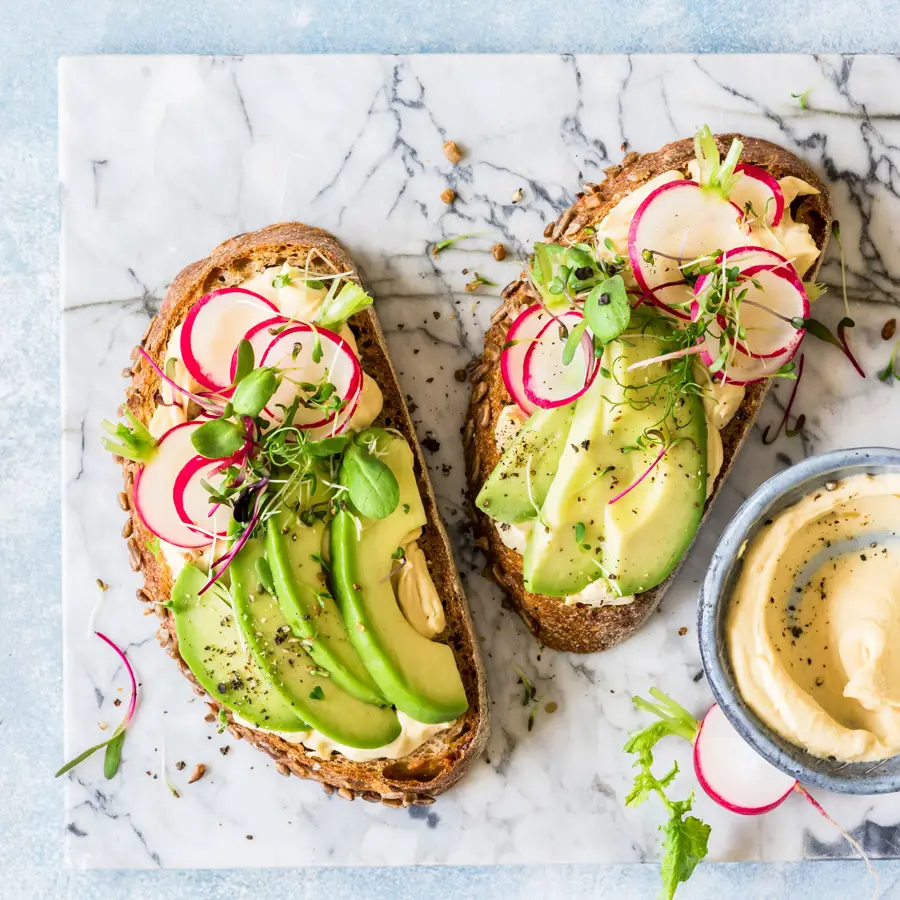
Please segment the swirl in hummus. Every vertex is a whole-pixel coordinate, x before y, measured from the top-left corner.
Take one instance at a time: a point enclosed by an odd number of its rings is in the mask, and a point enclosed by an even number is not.
[[[826,484],[767,522],[752,541],[727,612],[726,629],[727,648],[739,690],[749,705],[766,725],[815,756],[850,761],[880,760],[900,752],[900,479],[900,474],[862,474]]]

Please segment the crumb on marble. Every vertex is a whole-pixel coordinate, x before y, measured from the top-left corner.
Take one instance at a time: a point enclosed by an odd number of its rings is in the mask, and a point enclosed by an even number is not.
[[[458,164],[462,157],[462,153],[455,141],[449,140],[442,145],[443,152],[445,156],[450,163],[454,165]]]

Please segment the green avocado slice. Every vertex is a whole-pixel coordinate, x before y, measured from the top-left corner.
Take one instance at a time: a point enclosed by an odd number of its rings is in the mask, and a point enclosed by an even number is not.
[[[324,522],[317,520],[306,526],[289,509],[285,508],[266,522],[265,555],[270,567],[280,607],[294,635],[308,640],[307,651],[315,662],[330,673],[333,682],[355,697],[368,703],[384,706],[388,704],[351,643],[336,604],[327,587],[321,554]]]
[[[255,538],[247,542],[231,563],[232,594],[239,624],[254,659],[274,689],[296,713],[317,730],[341,744],[357,748],[378,748],[390,743],[400,734],[401,726],[394,710],[367,703],[349,694],[336,684],[325,669],[318,666],[292,631],[274,596],[260,587],[257,564],[263,557],[263,542]]]
[[[309,728],[271,686],[241,643],[232,608],[223,598],[223,592],[214,587],[201,596],[199,592],[207,582],[207,575],[189,563],[183,568],[174,585],[169,606],[174,618],[180,654],[195,677],[210,695],[245,720],[262,729],[286,732],[305,731]]]
[[[395,510],[383,519],[356,518],[346,510],[339,510],[331,525],[331,574],[336,598],[351,641],[384,695],[399,709],[418,722],[439,723],[453,721],[469,707],[465,692],[451,647],[423,637],[411,627],[399,608],[389,576],[397,561],[392,556],[410,532],[425,525],[427,520],[415,477],[412,453],[406,441],[380,431],[377,443],[378,456],[392,471],[399,485],[399,501]]]
[[[534,519],[543,504],[557,471],[574,414],[574,404],[552,409],[539,409],[525,422],[506,448],[497,464],[483,485],[476,499],[476,505],[495,521],[513,523]]]
[[[554,597],[576,594],[599,577],[606,577],[622,597],[648,590],[663,581],[678,563],[696,533],[704,507],[706,484],[706,421],[699,395],[679,391],[674,409],[666,414],[667,387],[659,387],[669,372],[669,362],[628,371],[633,363],[671,351],[672,325],[659,316],[634,316],[627,340],[608,344],[602,360],[611,377],[600,377],[577,402],[572,425],[540,517],[527,542],[522,566],[526,590]],[[650,468],[661,449],[658,436],[663,435],[669,448],[640,484],[613,504],[612,500]],[[658,443],[641,445],[648,432],[653,432]]]

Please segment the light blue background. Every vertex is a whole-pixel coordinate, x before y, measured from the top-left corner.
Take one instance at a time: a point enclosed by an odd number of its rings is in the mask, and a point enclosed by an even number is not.
[[[101,53],[431,52],[816,51],[897,52],[900,48],[900,2],[845,0],[718,2],[711,0],[586,0],[566,5],[542,0],[461,0],[430,3],[419,0],[296,0],[227,0],[200,4],[179,0],[78,0],[0,0],[0,469],[0,898],[243,898],[259,894],[297,898],[541,897],[652,898],[657,886],[656,866],[608,867],[579,866],[454,869],[201,872],[67,872],[62,865],[62,786],[51,778],[62,757],[59,541],[57,188],[56,61],[62,55]],[[871,886],[860,863],[816,863],[789,865],[708,865],[699,869],[679,898],[850,898],[870,896]],[[900,896],[900,864],[881,863],[882,897]]]

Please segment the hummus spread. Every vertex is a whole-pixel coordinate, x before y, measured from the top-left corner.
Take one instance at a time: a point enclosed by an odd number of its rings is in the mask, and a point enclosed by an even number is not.
[[[858,475],[826,485],[777,515],[752,541],[726,616],[727,649],[740,693],[760,718],[782,736],[817,756],[850,761],[880,760],[900,752],[900,480],[900,474]]]

